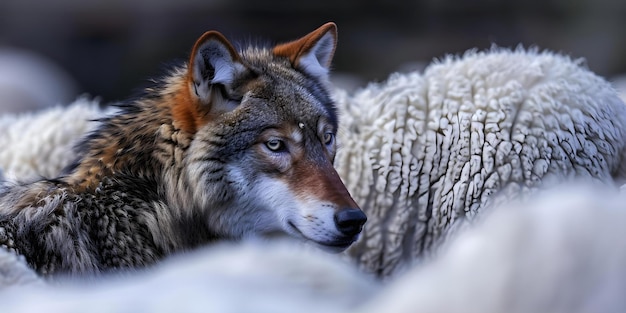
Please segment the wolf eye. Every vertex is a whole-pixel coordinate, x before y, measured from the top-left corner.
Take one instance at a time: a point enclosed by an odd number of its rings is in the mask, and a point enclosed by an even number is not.
[[[285,145],[283,141],[278,139],[270,139],[272,140],[268,140],[265,144],[268,149],[274,152],[280,152],[285,151]]]
[[[334,134],[330,132],[326,132],[323,137],[324,144],[329,145],[331,145],[334,141]]]

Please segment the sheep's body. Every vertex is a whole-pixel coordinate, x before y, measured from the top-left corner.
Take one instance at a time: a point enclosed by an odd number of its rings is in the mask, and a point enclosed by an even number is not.
[[[580,62],[555,54],[521,50],[513,51],[493,49],[487,52],[469,52],[459,58],[449,57],[428,67],[423,74],[394,74],[383,84],[369,86],[352,96],[338,95],[338,106],[343,109],[341,148],[337,160],[338,171],[355,199],[368,215],[368,221],[361,239],[348,252],[368,271],[387,276],[431,252],[436,243],[447,235],[462,217],[472,217],[486,208],[540,186],[575,177],[606,181],[624,178],[624,171],[620,164],[626,144],[626,108],[613,89],[607,82],[580,66]]]
[[[99,118],[105,113],[98,105],[97,101],[80,98],[68,107],[57,107],[32,114],[27,113],[19,115],[8,115],[0,117],[0,169],[4,170],[4,175],[8,178],[23,180],[28,180],[40,177],[57,177],[63,168],[69,165],[76,156],[73,147],[81,136],[93,129],[96,124],[92,120]]]

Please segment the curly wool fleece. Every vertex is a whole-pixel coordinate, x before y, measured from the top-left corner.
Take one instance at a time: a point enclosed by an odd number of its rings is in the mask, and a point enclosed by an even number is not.
[[[93,120],[102,117],[107,111],[100,108],[97,100],[92,100],[85,98],[80,98],[67,107],[57,106],[42,112],[0,116],[0,170],[4,170],[4,175],[8,178],[15,180],[26,181],[44,177],[52,178],[57,177],[63,168],[69,165],[76,155],[73,149],[79,138],[93,129],[97,125]]]
[[[429,66],[424,73],[394,74],[383,84],[372,84],[350,97],[343,93],[337,94],[338,106],[343,110],[340,137],[341,148],[336,162],[338,171],[356,201],[367,214],[369,219],[361,239],[348,252],[366,270],[382,276],[388,276],[431,253],[462,219],[469,220],[482,210],[550,183],[580,177],[608,182],[623,179],[626,172],[620,165],[626,144],[626,108],[610,84],[583,67],[580,61],[552,53],[519,49],[515,51],[494,48],[484,52],[469,51],[461,57],[448,57]]]

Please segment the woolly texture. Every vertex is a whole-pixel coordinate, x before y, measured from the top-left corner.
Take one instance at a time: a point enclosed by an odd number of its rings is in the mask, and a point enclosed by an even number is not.
[[[471,226],[449,242],[437,258],[402,275],[387,288],[361,313],[388,312],[401,313],[418,312],[473,313],[506,312],[511,313],[534,312],[570,313],[579,312],[623,312],[626,308],[626,298],[622,295],[626,287],[626,242],[622,239],[626,234],[626,208],[624,195],[619,196],[606,186],[572,185],[566,184],[538,194],[527,202],[508,204],[484,215],[485,219]]]
[[[380,287],[371,278],[365,277],[348,264],[339,260],[336,256],[284,242],[277,241],[270,244],[261,242],[241,244],[219,245],[171,258],[153,268],[112,279],[106,276],[89,284],[84,280],[58,281],[43,288],[26,288],[11,290],[0,294],[3,313],[16,312],[134,312],[240,312],[270,313],[289,312],[317,313],[322,312],[346,312],[372,297]],[[3,256],[0,249],[0,263]]]
[[[4,175],[9,179],[28,180],[40,177],[46,177],[50,178],[57,177],[63,168],[71,163],[76,155],[72,148],[80,137],[93,129],[98,124],[92,121],[105,113],[98,107],[98,101],[80,98],[68,107],[56,107],[40,112],[18,115],[7,115],[0,117],[0,169],[4,169]]]
[[[470,219],[483,209],[538,187],[575,177],[604,181],[624,178],[624,170],[619,167],[626,144],[626,107],[608,83],[567,57],[546,52],[494,49],[484,52],[469,51],[461,57],[448,57],[429,66],[424,73],[394,74],[384,84],[372,84],[350,97],[340,92],[337,97],[338,106],[343,110],[339,142],[341,146],[336,164],[339,172],[357,202],[369,216],[361,240],[348,251],[367,271],[387,276],[425,255],[463,218]]]

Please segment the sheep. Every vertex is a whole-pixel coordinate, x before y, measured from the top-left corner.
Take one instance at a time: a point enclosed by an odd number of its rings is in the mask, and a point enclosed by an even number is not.
[[[568,184],[539,192],[531,200],[514,202],[484,213],[481,220],[471,224],[443,246],[440,254],[385,284],[357,271],[338,256],[280,241],[257,241],[238,244],[220,244],[168,259],[152,268],[119,277],[101,277],[96,281],[73,280],[40,283],[26,280],[0,292],[2,312],[90,312],[97,308],[118,312],[326,312],[367,313],[374,312],[433,312],[446,313],[469,312],[493,313],[498,312],[545,312],[564,313],[587,312],[625,312],[626,298],[622,296],[626,286],[626,242],[620,239],[626,237],[626,197],[606,186],[572,185]],[[3,253],[9,253],[0,249],[0,267],[4,266]],[[4,272],[0,269],[0,284],[6,281],[2,276]]]
[[[81,136],[90,131],[97,125],[92,121],[111,111],[100,108],[99,100],[81,97],[67,107],[61,106],[53,107],[46,110],[15,115],[9,114],[0,117],[0,170],[4,171],[6,179],[26,181],[42,177],[52,178],[58,176],[64,168],[70,164],[75,156],[73,147]]]
[[[622,162],[626,145],[626,108],[610,84],[584,67],[583,61],[550,52],[541,52],[536,49],[515,49],[493,48],[486,51],[471,50],[459,57],[449,56],[428,66],[423,73],[392,74],[385,83],[370,85],[352,95],[338,91],[336,100],[341,112],[341,131],[338,138],[340,146],[336,161],[338,172],[356,201],[369,217],[361,238],[347,253],[366,271],[384,278],[401,272],[410,264],[421,261],[435,253],[443,240],[461,225],[458,220],[472,221],[482,211],[515,197],[522,197],[530,191],[574,178],[621,183],[626,175],[626,164]]]

